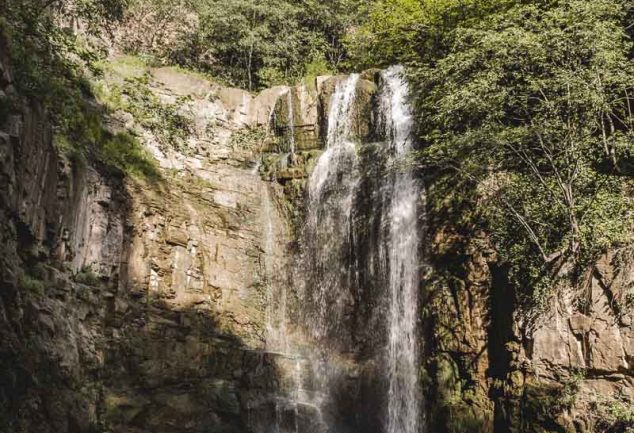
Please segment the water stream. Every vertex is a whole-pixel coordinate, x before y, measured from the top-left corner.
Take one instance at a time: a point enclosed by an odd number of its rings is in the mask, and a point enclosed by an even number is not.
[[[419,210],[424,191],[406,161],[412,149],[412,113],[407,101],[408,87],[400,67],[392,67],[382,73],[374,103],[373,128],[377,143],[364,143],[357,130],[359,75],[353,74],[337,82],[328,104],[326,145],[307,182],[306,214],[300,237],[300,262],[295,280],[299,304],[292,338],[286,323],[287,295],[272,287],[267,302],[274,306],[267,310],[268,350],[284,353],[287,360],[290,388],[285,395],[286,412],[294,412],[294,420],[286,430],[310,433],[419,433],[423,431],[422,394],[418,371],[421,362],[418,329],[420,243]],[[267,255],[273,250],[274,237],[270,219],[264,221],[267,234],[264,248]],[[294,150],[292,131],[292,104],[288,100],[290,141]],[[271,200],[267,191],[264,196],[266,212],[270,212]],[[276,405],[279,420],[274,432],[281,432],[281,408]],[[267,265],[266,273],[273,276],[278,270]]]
[[[292,88],[289,88],[288,92],[286,93],[287,97],[288,113],[288,122],[287,126],[288,128],[289,146],[289,150],[292,156],[295,152],[295,137],[294,116],[294,112],[292,92]]]
[[[349,139],[352,122],[352,109],[359,75],[354,74],[338,83],[331,98],[328,119],[326,150],[320,157],[308,181],[308,201],[303,243],[304,263],[308,280],[307,307],[307,323],[309,333],[317,340],[336,336],[339,327],[342,323],[342,316],[350,283],[349,252],[349,241],[351,230],[351,217],[354,194],[358,180],[357,165],[358,161],[354,142]]]
[[[402,76],[402,67],[393,67],[382,73],[384,83],[381,90],[379,125],[389,142],[394,173],[390,177],[385,196],[389,233],[386,246],[389,267],[388,341],[386,359],[389,388],[386,433],[418,433],[421,422],[420,405],[421,394],[418,376],[419,354],[417,329],[419,277],[419,230],[417,207],[421,189],[404,159],[412,149],[412,115],[407,101],[408,87]]]

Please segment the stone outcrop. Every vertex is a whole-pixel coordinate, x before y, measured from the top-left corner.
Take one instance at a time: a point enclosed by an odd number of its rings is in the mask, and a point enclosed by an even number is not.
[[[509,288],[504,269],[499,267],[494,251],[489,247],[486,235],[465,237],[443,230],[436,233],[431,254],[439,269],[446,269],[446,263],[453,262],[451,274],[461,278],[432,278],[436,282],[427,288],[432,303],[427,315],[428,331],[428,370],[433,385],[430,406],[432,422],[436,427],[459,431],[531,432],[536,431],[589,432],[623,428],[604,424],[609,408],[629,408],[634,404],[634,372],[631,355],[632,318],[634,313],[631,302],[632,251],[630,247],[609,251],[589,268],[577,286],[561,285],[556,288],[545,310],[530,322],[515,304],[516,296]]]
[[[531,337],[530,352],[519,355],[528,360],[527,379],[558,388],[563,383],[575,380],[575,402],[562,419],[586,431],[593,431],[596,427],[591,414],[598,401],[618,400],[628,405],[634,405],[634,367],[632,356],[632,337],[634,317],[634,309],[627,297],[631,296],[633,257],[630,247],[608,251],[587,272],[582,284],[575,288],[564,288],[561,295],[553,299],[549,309],[539,320]]]

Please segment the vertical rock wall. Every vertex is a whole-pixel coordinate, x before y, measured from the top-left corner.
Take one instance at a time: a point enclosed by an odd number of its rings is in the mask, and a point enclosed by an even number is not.
[[[235,139],[234,133],[267,120],[275,94],[273,90],[254,98],[241,90],[213,87],[203,80],[165,70],[154,71],[153,90],[166,101],[189,93],[195,124],[186,152],[158,150],[149,131],[138,131],[156,153],[160,176],[155,180],[136,179],[93,161],[82,164],[67,160],[53,147],[51,127],[42,109],[18,96],[12,87],[8,58],[1,58],[2,91],[18,102],[0,128],[0,237],[2,241],[0,260],[0,432],[177,432],[242,431],[273,412],[266,397],[279,387],[273,355],[265,353],[265,276],[262,220],[264,187],[272,190],[273,206],[267,211],[280,235],[273,248],[274,260],[285,257],[287,225],[280,187],[263,181],[252,169],[256,142],[248,138]],[[284,274],[284,262],[277,267]]]
[[[577,286],[563,284],[557,287],[545,310],[531,321],[516,307],[516,297],[484,233],[471,237],[452,234],[446,229],[436,232],[433,255],[436,269],[435,283],[427,289],[431,304],[426,316],[430,346],[428,372],[433,391],[431,403],[432,424],[450,431],[541,432],[572,432],[626,431],[627,426],[613,416],[617,412],[625,413],[634,403],[634,372],[631,359],[632,309],[627,293],[631,293],[632,256],[630,247],[609,251],[587,270]]]

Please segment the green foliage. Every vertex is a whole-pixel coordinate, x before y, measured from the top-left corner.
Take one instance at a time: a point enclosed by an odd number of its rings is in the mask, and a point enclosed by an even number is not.
[[[486,422],[482,405],[483,401],[474,386],[475,382],[471,381],[473,372],[464,363],[463,359],[453,359],[449,354],[442,354],[433,359],[430,366],[434,372],[432,377],[422,377],[421,382],[427,384],[427,389],[434,389],[435,394],[431,400],[431,428],[435,431],[444,431],[448,433],[476,433],[485,430]]]
[[[62,111],[73,109],[67,105],[73,105],[76,98],[85,88],[84,83],[81,79],[81,72],[84,67],[90,68],[97,57],[97,50],[70,29],[59,23],[82,21],[90,35],[96,35],[111,22],[121,16],[123,9],[123,2],[118,0],[77,0],[73,1],[17,0],[9,0],[0,6],[1,15],[5,18],[7,34],[14,75],[20,93],[25,96],[35,98],[44,103],[56,119],[63,118]]]
[[[309,62],[304,65],[304,83],[310,86],[315,86],[315,79],[319,76],[328,75],[332,75],[333,71],[327,61],[324,57],[321,57],[313,59]]]
[[[421,137],[426,149],[421,154],[422,162],[441,179],[438,192],[445,193],[432,206],[448,204],[461,210],[471,208],[471,223],[486,226],[502,260],[510,264],[509,277],[528,305],[546,292],[542,288],[553,287],[553,280],[569,273],[571,263],[579,267],[607,247],[628,239],[631,205],[626,193],[631,183],[623,176],[632,147],[631,89],[634,85],[634,68],[628,57],[632,45],[624,32],[625,9],[622,3],[604,0],[595,2],[568,0],[553,6],[520,5],[477,21],[460,26],[445,36],[450,50],[432,62],[418,60],[411,70]]]
[[[99,276],[94,272],[90,266],[84,266],[74,277],[75,281],[79,283],[91,286],[95,286],[99,284]]]
[[[425,23],[425,16],[423,3],[419,0],[381,0],[376,2],[371,6],[368,20],[358,29],[349,35],[346,42],[352,54],[352,63],[359,67],[379,66],[399,63],[416,55]]]
[[[249,127],[238,130],[231,135],[230,142],[231,147],[235,149],[257,149],[267,135],[266,129],[262,127]]]
[[[581,370],[577,371],[573,371],[571,377],[565,380],[559,385],[555,385],[537,382],[525,384],[521,401],[521,409],[522,417],[518,420],[521,424],[521,431],[559,431],[559,425],[558,420],[562,414],[568,412],[575,404],[580,388],[581,383],[585,377],[585,372]]]
[[[162,102],[150,88],[150,73],[143,67],[144,63],[129,57],[108,67],[114,71],[114,76],[93,83],[93,90],[99,102],[104,105],[109,112],[123,111],[131,114],[138,125],[152,133],[163,150],[171,148],[184,152],[186,148],[186,140],[193,131],[193,121],[189,113],[184,113],[183,109],[191,97],[180,97],[173,103]],[[101,156],[103,160],[133,174],[155,177],[158,173],[154,167],[151,156],[146,152],[133,134],[127,132],[109,136],[102,147]]]
[[[630,403],[626,401],[616,400],[606,400],[600,399],[592,404],[592,414],[595,419],[595,428],[597,433],[634,433],[634,409]]]
[[[28,265],[22,270],[18,276],[18,287],[22,290],[38,295],[43,295],[44,293],[46,281],[48,280],[48,272],[45,266],[39,262]]]
[[[96,67],[99,71],[98,77],[107,76],[111,76],[123,79],[130,78],[138,78],[146,74],[150,66],[154,66],[154,60],[148,56],[122,55],[114,58],[104,59],[98,62]]]
[[[98,49],[89,42],[123,14],[124,1],[118,0],[95,0],[55,1],[31,0],[23,1],[11,0],[1,9],[9,27],[7,38],[15,83],[20,94],[43,105],[54,127],[55,137],[54,142],[58,149],[77,161],[81,161],[90,156],[102,157],[104,161],[131,173],[154,176],[156,172],[149,157],[142,151],[138,142],[127,134],[115,134],[108,132],[104,125],[102,109],[93,103],[91,86],[86,77],[87,72],[98,73]],[[79,21],[84,25],[84,36],[80,36],[59,23]],[[9,110],[17,109],[15,105]]]
[[[126,78],[119,97],[122,109],[132,114],[137,122],[142,126],[152,132],[163,146],[178,149],[183,149],[187,138],[192,131],[192,122],[191,118],[182,114],[180,108],[189,99],[184,96],[172,104],[161,102],[158,98],[148,87],[150,76],[146,74],[141,77]]]
[[[478,22],[488,15],[507,8],[518,2],[510,0],[378,0],[370,3],[368,16],[359,27],[350,32],[346,38],[346,46],[350,54],[350,62],[356,69],[386,66],[399,63],[407,63],[422,59],[436,59],[448,50],[450,45],[446,39],[447,34],[460,25]]]
[[[35,276],[29,274],[29,273],[24,272],[19,275],[18,280],[18,287],[22,290],[40,295],[44,293],[44,282],[40,279]]]
[[[348,29],[357,22],[366,3],[359,0],[336,0],[326,3],[316,0],[293,1],[289,0],[201,0],[170,2],[162,0],[137,0],[132,3],[127,15],[125,25],[138,29],[123,41],[124,48],[133,53],[151,53],[164,63],[173,63],[209,73],[221,81],[253,90],[278,84],[298,82],[305,74],[315,73],[315,65],[323,61],[327,66],[319,70],[337,70],[347,56],[343,41]],[[153,22],[153,28],[143,32],[147,21]],[[183,16],[195,17],[188,21]]]
[[[77,163],[82,163],[88,155],[95,158],[109,166],[116,167],[124,173],[155,180],[159,175],[156,165],[152,157],[143,147],[139,140],[128,132],[121,132],[113,133],[107,130],[103,123],[103,114],[84,102],[84,111],[76,113],[76,117],[67,121],[73,123],[73,134],[56,134],[54,142],[58,149]]]
[[[100,148],[99,158],[107,164],[118,168],[125,173],[149,179],[156,179],[160,176],[154,160],[149,154],[136,137],[127,132],[121,133],[109,134]]]

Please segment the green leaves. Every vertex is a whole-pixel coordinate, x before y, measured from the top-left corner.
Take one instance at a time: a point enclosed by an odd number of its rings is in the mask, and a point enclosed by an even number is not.
[[[349,36],[347,42],[356,67],[362,68],[366,67],[388,65],[402,62],[415,56],[417,52],[417,44],[425,22],[424,7],[420,0],[380,0],[372,4],[367,21]]]
[[[414,63],[421,60],[432,61],[439,58],[448,50],[452,41],[447,38],[448,34],[458,26],[477,23],[490,14],[508,8],[517,2],[510,0],[377,0],[370,3],[368,16],[358,28],[353,30],[347,38],[346,42],[351,58],[350,62],[355,68],[380,67],[400,63]]]
[[[565,0],[553,5],[535,4],[521,5],[487,16],[478,21],[467,20],[444,37],[448,51],[431,60],[421,58],[411,69],[421,137],[424,144],[423,159],[442,176],[451,173],[456,184],[467,182],[472,185],[469,201],[478,200],[480,223],[488,228],[503,261],[511,265],[510,274],[516,285],[533,292],[541,279],[561,276],[570,263],[580,266],[606,248],[629,238],[631,207],[627,192],[631,182],[626,177],[632,149],[634,67],[629,57],[631,42],[624,31],[625,2]],[[466,194],[463,189],[449,194]]]
[[[195,39],[199,41],[197,51],[204,50],[206,60],[195,65],[239,86],[254,89],[285,83],[298,82],[307,72],[307,68],[322,60],[326,61],[328,69],[336,69],[345,56],[342,40],[350,25],[354,22],[353,18],[360,2],[356,0],[337,0],[326,4],[313,0],[294,2],[286,0],[266,0],[262,1],[244,0],[221,1],[217,0],[197,1],[194,9],[199,17],[200,25]]]

